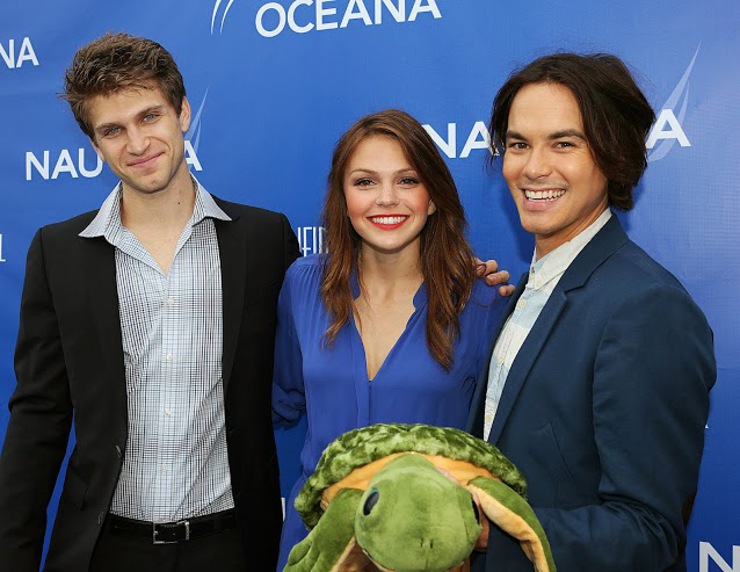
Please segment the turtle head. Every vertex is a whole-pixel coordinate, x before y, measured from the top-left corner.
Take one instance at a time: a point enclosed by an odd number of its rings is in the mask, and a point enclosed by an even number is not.
[[[399,456],[388,464],[373,477],[361,499],[355,517],[355,533],[358,543],[371,560],[381,569],[397,572],[413,572],[417,571],[444,572],[459,565],[470,555],[482,530],[478,510],[470,492],[435,467],[430,461],[419,455],[411,453]]]

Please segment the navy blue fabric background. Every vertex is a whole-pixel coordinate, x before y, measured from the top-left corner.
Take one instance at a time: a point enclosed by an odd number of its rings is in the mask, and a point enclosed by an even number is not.
[[[90,0],[31,0],[0,5],[0,440],[8,421],[7,400],[15,384],[12,363],[26,250],[37,227],[98,207],[115,182],[56,95],[61,90],[63,73],[77,48],[110,29],[151,37],[170,49],[181,68],[195,116],[188,138],[191,168],[208,190],[220,197],[286,212],[307,255],[321,249],[321,231],[316,226],[332,149],[341,133],[360,115],[388,107],[402,107],[428,126],[456,177],[470,221],[470,237],[480,258],[495,258],[517,277],[531,258],[532,239],[522,232],[498,166],[488,167],[485,128],[493,95],[512,68],[554,50],[612,52],[629,62],[659,116],[648,143],[650,166],[637,192],[637,209],[621,218],[631,237],[680,278],[704,310],[715,333],[719,378],[713,394],[698,496],[689,530],[688,559],[692,572],[740,572],[739,408],[740,388],[740,301],[734,290],[740,281],[740,223],[736,201],[740,169],[734,135],[740,128],[736,94],[740,88],[740,11],[736,0],[653,2],[499,2],[491,0],[177,0],[106,3]],[[277,432],[285,491],[295,478],[303,426]]]

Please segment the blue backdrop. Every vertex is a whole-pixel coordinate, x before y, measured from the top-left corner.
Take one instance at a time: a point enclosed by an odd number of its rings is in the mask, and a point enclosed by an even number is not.
[[[62,75],[77,48],[110,29],[150,37],[168,47],[180,65],[195,115],[189,135],[188,160],[205,188],[221,197],[286,212],[306,254],[321,249],[321,230],[316,227],[333,145],[342,132],[361,115],[387,107],[403,107],[425,124],[446,157],[459,186],[470,220],[470,238],[479,257],[496,259],[516,276],[528,266],[533,243],[523,232],[497,167],[488,168],[485,125],[494,93],[512,68],[553,50],[612,52],[629,62],[659,116],[647,144],[651,163],[638,191],[636,210],[621,218],[631,236],[682,281],[706,313],[715,333],[719,378],[713,394],[699,492],[689,530],[688,559],[692,572],[740,572],[739,406],[740,388],[740,301],[732,288],[740,282],[740,218],[735,204],[740,171],[734,134],[740,130],[736,93],[740,90],[740,7],[736,0],[652,2],[498,2],[491,0],[156,0],[105,3],[91,0],[31,0],[0,5],[0,440],[9,416],[5,404],[15,384],[12,361],[26,251],[36,227],[97,207],[116,181],[101,164],[57,93],[62,89]],[[278,433],[284,490],[294,479],[303,426]]]

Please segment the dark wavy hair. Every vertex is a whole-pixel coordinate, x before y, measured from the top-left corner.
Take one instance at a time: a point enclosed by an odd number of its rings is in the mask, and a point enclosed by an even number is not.
[[[475,276],[472,251],[465,237],[467,223],[462,205],[452,175],[430,136],[419,122],[402,110],[390,109],[362,117],[340,138],[334,150],[325,201],[321,218],[325,231],[325,242],[329,254],[324,261],[321,294],[332,321],[325,335],[325,340],[330,347],[342,327],[349,321],[353,303],[350,280],[353,271],[359,272],[358,255],[361,239],[349,221],[343,183],[348,163],[359,144],[365,139],[375,136],[386,137],[397,141],[436,205],[436,211],[428,217],[420,236],[420,265],[427,286],[428,300],[428,313],[426,325],[426,340],[430,352],[442,367],[449,369],[453,361],[453,343],[459,332],[458,316],[470,297]]]
[[[633,191],[647,166],[645,140],[655,119],[653,110],[625,64],[616,56],[601,53],[581,55],[572,53],[558,53],[541,57],[513,72],[495,96],[490,123],[494,149],[504,154],[510,107],[517,93],[526,85],[536,83],[554,83],[569,88],[578,102],[586,138],[595,162],[608,180],[608,201],[613,206],[626,212],[634,207]]]
[[[182,76],[171,54],[159,44],[151,40],[122,33],[113,33],[109,32],[81,48],[75,53],[72,63],[65,73],[64,91],[60,96],[69,103],[75,119],[85,134],[94,140],[94,133],[89,117],[88,103],[93,96],[108,95],[122,89],[133,88],[149,89],[153,86],[160,89],[179,116],[186,93]]]

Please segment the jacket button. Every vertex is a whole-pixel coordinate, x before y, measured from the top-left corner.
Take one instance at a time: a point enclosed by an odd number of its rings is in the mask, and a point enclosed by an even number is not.
[[[105,513],[104,512],[100,512],[98,516],[97,523],[98,525],[102,525],[104,521],[105,517]]]
[[[123,456],[121,447],[118,445],[116,445],[116,452],[119,459],[123,458],[121,457]]]

